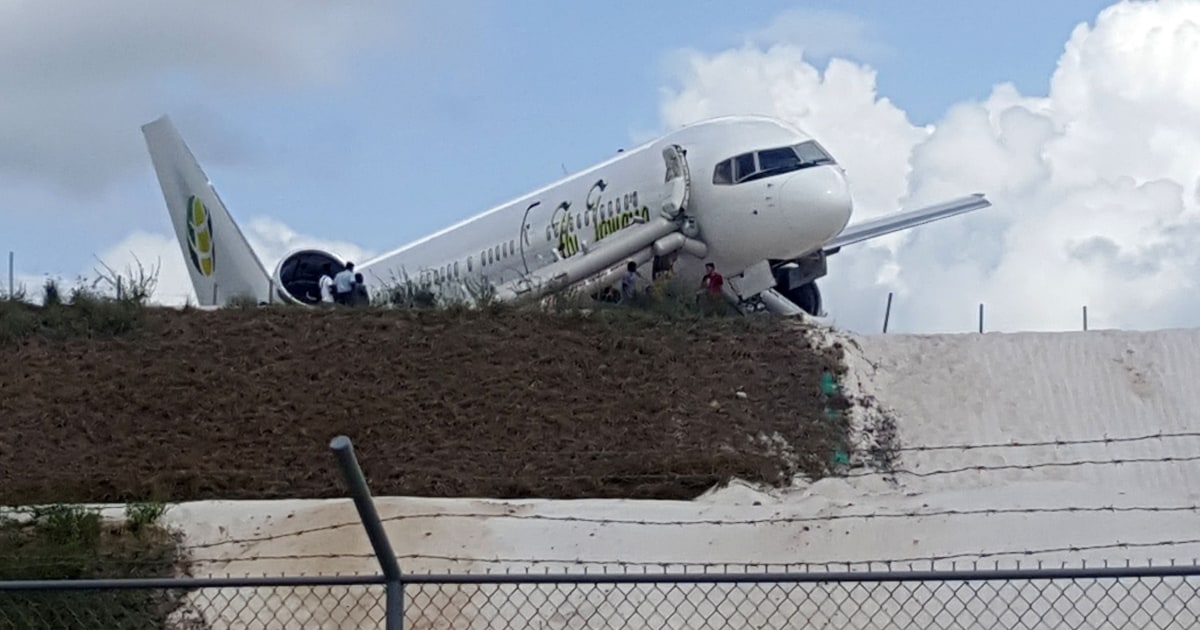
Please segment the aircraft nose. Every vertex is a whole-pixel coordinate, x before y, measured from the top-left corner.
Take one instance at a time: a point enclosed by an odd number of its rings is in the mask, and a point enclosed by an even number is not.
[[[798,236],[810,248],[818,247],[841,232],[849,222],[852,210],[852,200],[844,172],[836,166],[819,166],[795,172],[781,186],[782,204],[792,229],[799,232]]]

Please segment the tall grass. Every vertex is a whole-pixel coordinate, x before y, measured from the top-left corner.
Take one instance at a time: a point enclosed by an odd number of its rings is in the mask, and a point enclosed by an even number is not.
[[[40,304],[31,301],[23,289],[0,300],[0,345],[6,345],[32,338],[60,340],[124,335],[140,330],[144,322],[145,308],[157,283],[157,268],[149,273],[139,263],[137,272],[130,271],[123,275],[107,270],[90,283],[81,277],[72,288],[64,292],[59,280],[47,279],[42,288]]]

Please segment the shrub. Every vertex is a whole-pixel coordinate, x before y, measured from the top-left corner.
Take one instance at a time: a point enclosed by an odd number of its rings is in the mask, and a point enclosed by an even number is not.
[[[106,578],[145,578],[174,576],[182,561],[177,538],[158,523],[165,509],[156,505],[131,506],[126,510],[130,517],[123,523],[106,522],[98,511],[71,505],[52,505],[19,509],[15,515],[0,516],[0,580],[56,580]],[[143,590],[108,590],[104,591],[52,591],[0,592],[0,626],[37,630],[43,628],[106,628],[125,629],[163,627],[169,615],[179,604],[181,593]]]

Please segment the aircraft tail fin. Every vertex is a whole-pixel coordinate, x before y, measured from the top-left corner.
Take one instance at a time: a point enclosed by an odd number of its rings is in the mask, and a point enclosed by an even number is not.
[[[251,298],[261,303],[270,300],[271,278],[184,141],[167,115],[142,126],[149,153],[200,305],[223,305],[236,298]]]

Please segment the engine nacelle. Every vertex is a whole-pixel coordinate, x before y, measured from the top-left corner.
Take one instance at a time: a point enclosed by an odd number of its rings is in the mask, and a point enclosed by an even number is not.
[[[292,252],[282,258],[276,268],[273,278],[274,291],[277,297],[287,303],[313,305],[320,304],[320,294],[319,279],[326,273],[332,276],[345,269],[345,260],[332,253],[313,249],[305,249]]]

